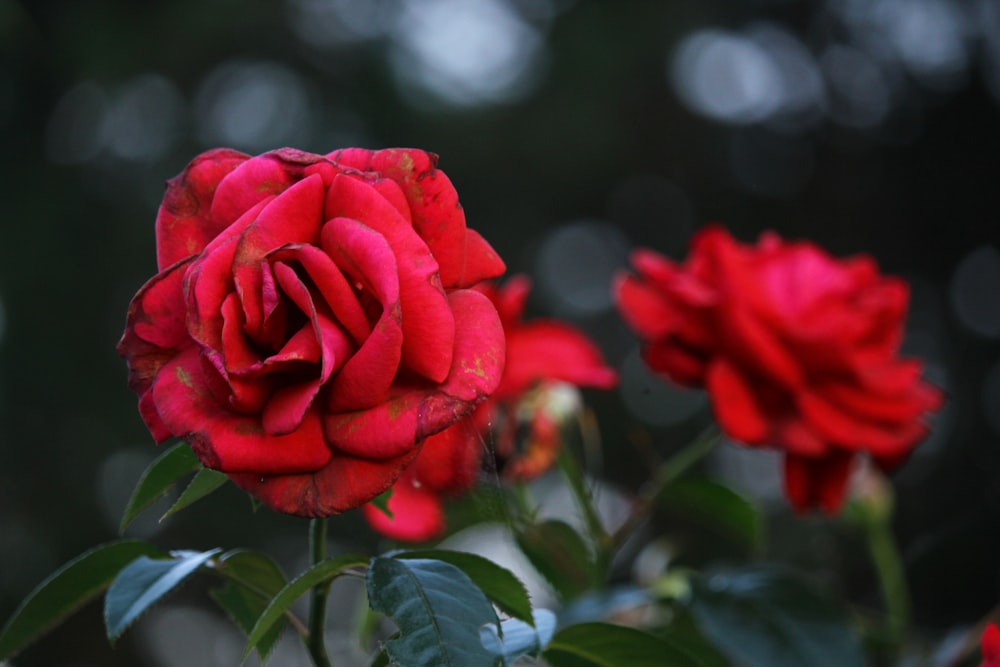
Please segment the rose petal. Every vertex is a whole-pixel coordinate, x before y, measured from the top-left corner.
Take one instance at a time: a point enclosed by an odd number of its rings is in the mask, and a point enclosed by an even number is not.
[[[352,337],[356,343],[361,344],[369,335],[371,328],[366,315],[347,279],[328,254],[314,246],[303,245],[289,248],[289,253],[300,262],[322,296],[337,321]],[[274,255],[275,259],[282,258],[284,254],[280,251]]]
[[[823,457],[832,451],[828,443],[811,429],[797,416],[793,416],[779,423],[776,427],[773,444],[782,448],[792,454],[807,457]]]
[[[416,372],[434,382],[443,382],[451,365],[451,352],[454,340],[454,321],[437,275],[438,265],[427,246],[393,206],[370,185],[357,178],[337,176],[328,192],[324,213],[328,219],[343,217],[360,221],[383,236],[395,254],[398,273],[403,333],[403,363]]]
[[[322,156],[286,149],[267,153],[251,158],[242,164],[219,183],[212,205],[212,219],[221,224],[228,224],[261,201],[278,195],[286,190],[294,183],[304,178],[302,162],[306,163],[324,160]]]
[[[859,416],[846,413],[817,393],[810,391],[803,391],[796,395],[796,406],[807,424],[822,437],[846,449],[854,451],[868,451],[877,456],[894,456],[906,451],[915,445],[917,441],[926,435],[926,426],[915,420],[897,423],[888,428],[884,425],[875,424]]]
[[[224,221],[213,218],[211,211],[217,187],[227,174],[249,159],[248,155],[229,149],[215,149],[203,153],[190,162],[182,173],[167,183],[167,189],[156,220],[156,240],[158,269],[162,270],[181,260],[201,252],[207,244],[226,228],[232,220]]]
[[[330,383],[327,411],[338,412],[372,407],[384,400],[398,370],[402,353],[403,335],[399,302],[399,287],[395,255],[383,236],[359,222],[344,218],[334,218],[325,225],[322,234],[322,246],[338,264],[356,281],[371,292],[381,305],[382,310],[377,323],[361,347],[344,365]]]
[[[127,359],[129,370],[129,386],[141,396],[147,391],[162,366],[180,350],[192,344],[186,330],[183,288],[183,278],[194,258],[188,258],[151,278],[137,293],[129,305],[125,331],[117,346],[118,353]]]
[[[833,451],[826,456],[819,458],[809,458],[789,454],[785,456],[784,467],[785,493],[791,505],[798,511],[806,511],[817,506],[830,515],[836,513],[842,504],[847,491],[847,483],[854,461],[854,454],[847,452]]]
[[[436,168],[438,156],[414,149],[389,149],[378,151],[359,149],[345,149],[329,154],[330,158],[339,164],[364,171],[373,171],[398,182],[411,208],[413,226],[430,248],[439,264],[442,283],[446,288],[465,287],[500,276],[505,270],[505,265],[492,248],[477,234],[467,234],[465,216],[459,204],[457,193],[447,176]]]
[[[458,290],[449,295],[456,322],[456,340],[453,366],[447,379],[440,386],[423,388],[401,385],[389,400],[370,409],[326,417],[324,432],[331,446],[354,455],[381,458],[396,456],[414,446],[418,442],[458,421],[495,390],[503,370],[504,358],[504,335],[497,313],[488,298],[473,290]]]
[[[392,539],[410,542],[426,541],[441,535],[445,529],[445,517],[441,501],[436,494],[422,487],[415,486],[409,476],[403,476],[393,487],[393,491],[388,501],[388,508],[392,514],[392,519],[380,509],[370,504],[363,506],[363,512],[366,520],[377,532]]]
[[[139,409],[140,415],[157,444],[161,444],[174,436],[160,417],[155,405],[152,391],[147,391],[141,394],[139,401]]]
[[[619,274],[614,280],[612,288],[618,308],[628,326],[644,340],[656,340],[668,335],[675,329],[676,309],[672,307],[665,295],[656,288],[629,274]]]
[[[376,461],[335,454],[324,467],[314,473],[265,476],[258,474],[230,474],[231,479],[239,486],[263,502],[266,506],[283,513],[307,517],[322,517],[341,513],[361,506],[387,490],[417,454],[420,449],[414,448],[401,456],[387,460]]]
[[[532,281],[525,274],[517,274],[506,280],[501,287],[495,288],[490,292],[484,292],[491,298],[506,329],[521,322],[529,294],[532,288]]]
[[[667,341],[661,344],[648,344],[642,350],[642,357],[649,368],[656,372],[667,376],[674,382],[686,387],[699,388],[705,385],[708,362],[706,357],[698,355],[673,342]]]
[[[601,352],[585,335],[568,325],[553,320],[535,320],[507,330],[507,362],[502,381],[496,392],[496,398],[515,397],[528,390],[535,383],[541,380],[559,380],[583,387],[610,389],[617,385],[617,373],[605,364]]]
[[[770,422],[763,408],[758,402],[753,385],[732,363],[724,359],[716,359],[709,364],[707,372],[706,382],[715,414],[723,430],[729,437],[746,444],[763,444],[770,434]]]
[[[235,284],[242,301],[248,333],[255,338],[261,336],[265,315],[263,296],[263,280],[260,264],[269,251],[290,243],[306,243],[317,244],[319,240],[324,192],[321,176],[314,175],[297,182],[263,207],[254,222],[243,231],[235,251],[232,265]]]
[[[206,349],[221,350],[224,323],[222,315],[223,303],[233,291],[232,273],[233,261],[242,231],[251,225],[270,200],[264,200],[249,210],[227,229],[225,233],[214,239],[194,262],[185,277],[184,287],[186,298],[187,326],[190,336],[202,344]],[[219,367],[223,367],[220,358]]]
[[[472,487],[477,479],[483,453],[485,449],[481,435],[471,415],[438,433],[427,437],[424,441],[420,453],[409,469],[408,476],[417,481],[422,487],[439,494],[450,494],[459,493]]]
[[[289,435],[273,436],[266,434],[258,417],[239,415],[217,401],[217,390],[210,385],[222,383],[221,378],[212,377],[211,367],[205,364],[195,348],[189,348],[179,354],[164,366],[153,384],[153,394],[157,412],[171,432],[186,440],[206,466],[226,472],[249,472],[266,475],[315,471],[328,463],[331,453],[323,438],[321,420],[315,411],[307,413],[299,429]]]
[[[792,389],[801,386],[804,381],[804,373],[799,362],[784,343],[762,322],[746,309],[738,299],[734,299],[723,309],[722,320],[724,324],[723,336],[729,353],[738,357],[740,362],[755,370],[772,381],[780,382],[785,388]]]

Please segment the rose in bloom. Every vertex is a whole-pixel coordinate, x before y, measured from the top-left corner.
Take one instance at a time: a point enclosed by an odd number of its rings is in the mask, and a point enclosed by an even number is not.
[[[688,261],[678,264],[650,250],[636,250],[631,259],[636,274],[618,276],[613,290],[623,317],[642,340],[644,360],[652,369],[685,386],[706,386],[717,419],[728,437],[750,446],[773,446],[784,450],[785,491],[793,507],[802,510],[816,506],[833,513],[841,505],[853,458],[865,451],[885,470],[897,465],[927,433],[924,416],[941,405],[940,391],[921,380],[921,363],[897,356],[908,299],[908,286],[900,279],[881,276],[873,259],[864,255],[838,261],[808,242],[785,242],[773,233],[765,233],[755,246],[738,244],[724,229],[713,225],[695,236]]]
[[[386,490],[419,452],[421,441],[467,415],[498,386],[504,361],[504,334],[496,309],[485,295],[468,287],[501,274],[505,266],[490,246],[467,226],[452,183],[436,167],[437,157],[419,150],[342,150],[323,156],[286,148],[254,157],[223,148],[199,155],[179,176],[170,181],[156,221],[158,272],[133,298],[119,351],[128,361],[131,387],[140,395],[140,413],[157,442],[183,437],[206,466],[225,472],[237,484],[277,511],[304,516],[323,516],[357,507]]]
[[[980,667],[1000,667],[1000,628],[995,624],[990,623],[986,628],[981,638],[981,649],[982,661]]]
[[[552,465],[559,445],[557,421],[565,414],[567,404],[575,406],[579,403],[565,400],[568,386],[611,389],[617,382],[617,373],[606,364],[599,349],[579,330],[565,323],[549,319],[523,320],[524,307],[531,288],[530,280],[523,276],[515,276],[498,288],[489,283],[478,287],[494,303],[500,315],[507,342],[507,362],[499,385],[493,395],[465,420],[427,439],[420,454],[394,486],[388,505],[392,517],[373,505],[365,505],[364,512],[370,524],[383,534],[398,540],[423,541],[440,535],[446,529],[442,499],[465,492],[475,484],[490,429],[497,427],[497,454],[507,459],[504,476],[522,479],[541,474]],[[516,451],[515,433],[519,422],[528,422],[527,446],[523,452]]]

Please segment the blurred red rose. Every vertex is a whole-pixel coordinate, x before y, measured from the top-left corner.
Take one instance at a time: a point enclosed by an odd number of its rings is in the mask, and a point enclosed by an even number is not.
[[[981,637],[981,649],[982,661],[980,667],[1000,667],[1000,628],[995,624],[990,624],[986,628]]]
[[[493,427],[500,426],[496,438],[497,455],[506,459],[504,474],[509,478],[524,479],[539,475],[552,465],[559,447],[558,422],[574,404],[566,398],[567,389],[574,386],[607,389],[616,386],[618,374],[604,362],[600,351],[582,332],[567,324],[549,319],[523,320],[523,310],[532,285],[525,276],[515,276],[499,288],[486,284],[478,287],[495,305],[500,315],[507,341],[507,361],[498,389],[470,417],[438,434],[428,438],[419,456],[397,482],[388,503],[392,517],[370,503],[364,507],[365,516],[373,527],[383,534],[398,540],[421,541],[438,536],[446,528],[441,498],[465,492],[475,484],[485,448],[484,435]],[[519,453],[515,436],[519,422],[527,422],[526,448]]]
[[[923,417],[942,403],[940,391],[921,380],[921,362],[898,357],[909,289],[903,280],[881,276],[873,259],[864,255],[837,261],[810,242],[785,242],[773,233],[765,233],[755,246],[738,244],[723,228],[712,226],[695,235],[688,260],[679,264],[643,248],[631,255],[636,274],[617,277],[614,289],[622,316],[644,342],[643,355],[649,367],[685,386],[706,386],[718,422],[728,437],[748,445],[777,447],[785,451],[785,489],[791,504],[800,511],[817,505],[828,512],[835,512],[842,502],[854,455],[867,451],[885,470],[897,465],[928,432]]]
[[[185,439],[206,466],[226,472],[237,484],[277,511],[306,516],[323,516],[357,507],[386,490],[418,453],[420,442],[466,415],[498,385],[504,361],[504,338],[496,309],[482,293],[466,288],[504,272],[504,263],[480,236],[467,228],[453,185],[436,167],[437,157],[415,149],[341,150],[325,156],[284,149],[254,157],[223,148],[200,155],[169,184],[156,223],[159,272],[133,298],[119,351],[128,361],[131,387],[140,395],[140,413],[158,443],[175,436]]]

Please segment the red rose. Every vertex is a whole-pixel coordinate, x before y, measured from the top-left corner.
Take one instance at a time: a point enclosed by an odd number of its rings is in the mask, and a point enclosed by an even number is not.
[[[739,245],[724,229],[712,225],[695,236],[688,261],[679,265],[649,250],[637,250],[631,258],[637,274],[618,277],[614,289],[623,317],[644,342],[643,357],[651,368],[686,386],[706,386],[721,429],[732,439],[750,445],[772,446],[785,450],[785,491],[793,506],[801,510],[817,505],[831,513],[841,505],[852,461],[857,453],[867,452],[885,469],[900,463],[928,430],[922,418],[941,404],[940,391],[920,379],[921,363],[897,356],[908,299],[908,288],[903,280],[880,276],[875,262],[865,255],[837,261],[809,242],[787,243],[771,232],[763,235],[756,246]]]
[[[140,395],[140,413],[158,443],[175,436],[185,439],[206,466],[226,472],[234,482],[277,511],[306,516],[325,516],[361,505],[388,488],[419,451],[419,443],[471,412],[498,384],[504,361],[503,327],[490,300],[468,286],[503,273],[504,263],[479,235],[468,229],[452,183],[436,168],[437,156],[409,148],[377,151],[347,149],[322,156],[285,148],[255,157],[220,148],[200,155],[169,185],[156,222],[159,272],[133,298],[119,352],[128,360],[131,387]]]
[[[499,312],[507,340],[507,362],[499,385],[491,398],[478,407],[473,415],[438,434],[428,438],[420,454],[396,483],[388,504],[392,518],[373,505],[366,505],[364,511],[369,523],[383,534],[398,540],[421,541],[438,536],[445,528],[442,498],[467,491],[476,482],[489,428],[501,425],[496,440],[497,454],[508,459],[505,476],[523,479],[539,475],[552,465],[559,445],[558,425],[553,422],[562,405],[554,405],[560,394],[554,385],[609,389],[617,384],[617,373],[604,362],[600,351],[582,332],[562,322],[546,319],[523,322],[523,309],[532,284],[525,276],[515,276],[498,289],[486,283],[478,289],[488,296]],[[526,452],[516,452],[515,433],[520,414],[527,404],[530,409]]]
[[[981,637],[981,653],[982,659],[980,667],[1000,667],[1000,628],[995,624],[990,623],[986,628]]]

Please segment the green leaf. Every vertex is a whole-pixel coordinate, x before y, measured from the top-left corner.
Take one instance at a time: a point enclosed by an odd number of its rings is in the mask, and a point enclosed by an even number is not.
[[[538,609],[534,615],[532,625],[515,618],[503,620],[500,633],[493,624],[484,625],[480,630],[480,638],[483,645],[489,652],[501,658],[500,667],[507,667],[519,658],[526,655],[536,656],[551,640],[556,628],[556,617],[550,610]]]
[[[223,587],[210,592],[211,597],[248,636],[271,601],[287,585],[287,580],[280,568],[268,555],[259,552],[246,550],[235,550],[222,555],[218,560],[216,571],[229,580]],[[256,645],[261,662],[265,664],[287,624],[276,621]]]
[[[730,667],[731,662],[700,634],[689,613],[683,608],[673,607],[669,626],[657,632],[658,636],[668,641],[678,648],[697,658],[703,667]]]
[[[669,642],[633,628],[604,623],[583,623],[564,628],[555,635],[543,653],[544,659],[553,667],[701,667],[700,660]]]
[[[108,640],[114,643],[136,618],[196,571],[206,562],[222,550],[214,549],[203,552],[174,552],[173,558],[163,559],[140,556],[120,571],[110,586],[105,598],[104,616]]]
[[[0,633],[0,661],[9,658],[46,633],[81,607],[105,590],[122,568],[140,556],[163,556],[162,552],[151,545],[137,540],[122,540],[95,547],[62,566],[36,587],[21,603]]]
[[[574,529],[564,522],[557,520],[550,520],[529,526],[516,536],[519,547],[539,573],[550,583],[563,600],[569,600],[597,586],[599,578],[588,547],[584,540]]]
[[[367,577],[369,602],[372,608],[393,618],[400,629],[400,638],[385,641],[384,646],[392,662],[409,667],[456,667],[494,665],[498,659],[484,648],[480,639],[480,627],[489,624],[499,628],[499,621],[492,606],[483,593],[462,570],[449,563],[431,559],[402,559],[375,556],[371,562]]]
[[[722,570],[692,581],[692,595],[688,605],[702,634],[731,659],[749,667],[771,667],[789,665],[809,665],[813,667],[863,667],[864,659],[861,648],[851,629],[846,611],[791,574],[775,568],[758,566],[744,569]]]
[[[197,471],[191,481],[174,504],[160,517],[161,521],[196,502],[223,486],[229,479],[226,474],[201,466]]]
[[[524,585],[513,573],[490,560],[472,553],[443,550],[414,550],[392,554],[396,558],[436,559],[452,564],[464,572],[472,581],[501,611],[530,625],[534,623],[530,598]]]
[[[242,549],[237,549],[228,552],[219,557],[216,569],[222,575],[265,597],[271,598],[278,594],[287,584],[287,578],[275,561],[262,552]]]
[[[260,616],[265,610],[270,599],[262,597],[249,589],[237,583],[230,581],[220,588],[210,591],[209,595],[226,613],[229,618],[249,636]],[[261,663],[265,665],[287,624],[278,622],[273,624],[264,634],[256,646]]]
[[[374,506],[382,512],[390,519],[394,518],[393,512],[389,509],[388,504],[393,492],[393,487],[389,487],[387,490],[370,501]]]
[[[127,505],[119,527],[120,534],[124,532],[128,525],[142,512],[172,489],[181,477],[195,471],[201,465],[196,456],[186,443],[181,442],[172,446],[152,462],[143,473],[138,482]]]
[[[675,481],[664,489],[657,499],[663,507],[690,516],[719,529],[725,534],[731,536],[750,551],[756,551],[762,543],[763,526],[761,517],[756,507],[748,500],[725,485],[707,479],[693,478],[683,478]]]
[[[348,568],[364,566],[368,561],[366,557],[353,554],[348,554],[327,559],[312,566],[282,588],[273,598],[259,617],[249,634],[248,641],[241,660],[241,664],[267,635],[273,625],[282,619],[293,603],[313,587],[330,582]]]

